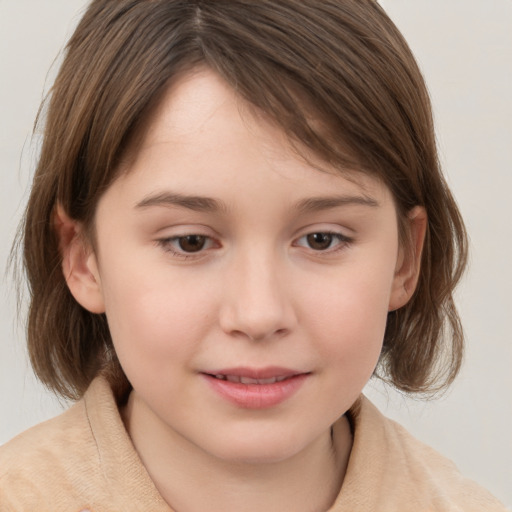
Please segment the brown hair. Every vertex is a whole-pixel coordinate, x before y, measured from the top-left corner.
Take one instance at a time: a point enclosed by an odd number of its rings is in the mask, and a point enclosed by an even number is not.
[[[98,199],[118,175],[120,160],[174,76],[201,63],[217,71],[240,95],[280,125],[292,138],[340,169],[354,167],[383,179],[395,198],[400,226],[411,207],[423,205],[429,218],[419,282],[415,294],[406,306],[389,314],[378,374],[401,390],[416,392],[436,391],[453,380],[461,365],[463,337],[452,294],[465,265],[467,242],[463,222],[440,171],[428,94],[420,71],[404,39],[375,0],[93,0],[67,45],[65,58],[49,97],[43,144],[21,235],[31,300],[28,321],[28,343],[32,366],[43,383],[64,396],[78,399],[95,376],[107,367],[113,386],[121,389],[128,384],[113,350],[106,318],[86,311],[73,298],[65,283],[53,220],[56,204],[61,204],[69,216],[91,228]]]

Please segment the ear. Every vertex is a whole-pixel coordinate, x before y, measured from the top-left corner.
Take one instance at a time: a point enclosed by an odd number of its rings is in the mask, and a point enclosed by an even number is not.
[[[400,248],[395,271],[389,305],[389,311],[393,311],[398,309],[405,305],[410,299],[414,293],[418,281],[421,263],[421,258],[427,225],[427,216],[424,207],[417,206],[412,209],[407,216],[406,223],[408,246]]]
[[[92,313],[104,313],[105,309],[100,279],[96,257],[85,236],[82,224],[70,218],[59,204],[54,212],[54,226],[59,242],[59,248],[62,259],[62,269],[68,288],[79,304]]]

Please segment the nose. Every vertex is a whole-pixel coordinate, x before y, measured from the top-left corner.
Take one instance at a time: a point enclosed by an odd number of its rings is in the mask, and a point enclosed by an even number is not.
[[[232,336],[241,337],[254,341],[258,341],[280,337],[289,333],[296,324],[296,313],[291,300],[290,283],[276,256],[253,253],[234,261],[226,277],[224,296],[220,314],[220,322],[222,330]]]

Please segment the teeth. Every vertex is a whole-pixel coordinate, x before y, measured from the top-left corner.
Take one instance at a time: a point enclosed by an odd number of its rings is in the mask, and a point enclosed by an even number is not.
[[[240,377],[240,382],[243,384],[259,384],[259,381],[256,379],[251,378],[247,377]]]
[[[258,380],[258,383],[261,384],[272,384],[276,382],[278,378],[274,377],[273,378],[263,379]]]
[[[273,377],[265,379],[256,379],[247,377],[243,377],[232,375],[217,374],[213,376],[217,379],[228,381],[234,383],[240,383],[248,385],[266,385],[273,384],[277,382],[281,382],[287,379],[289,377],[283,376]]]

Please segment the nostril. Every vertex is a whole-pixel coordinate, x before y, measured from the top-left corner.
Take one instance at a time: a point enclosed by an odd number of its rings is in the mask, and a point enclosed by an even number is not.
[[[275,330],[269,329],[261,332],[249,331],[242,333],[242,335],[247,336],[252,341],[260,341],[268,339],[274,339],[278,338],[283,337],[289,333],[289,329],[285,328],[280,328]]]
[[[284,337],[292,330],[296,324],[295,312],[291,304],[286,299],[278,300],[271,297],[255,297],[248,293],[239,295],[235,294],[224,303],[219,313],[219,324],[224,332],[237,339],[249,339],[253,341],[259,341]]]

